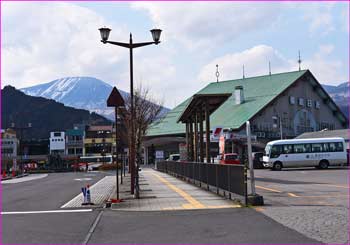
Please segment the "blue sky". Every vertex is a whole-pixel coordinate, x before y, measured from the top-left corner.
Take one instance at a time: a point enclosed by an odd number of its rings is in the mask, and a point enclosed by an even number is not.
[[[173,107],[202,88],[209,82],[215,81],[216,64],[219,64],[220,80],[234,79],[242,77],[242,66],[245,66],[246,77],[268,74],[268,61],[271,61],[272,73],[291,71],[297,69],[298,50],[301,50],[302,69],[309,69],[321,83],[336,85],[348,80],[349,42],[349,3],[319,2],[290,2],[284,3],[264,2],[260,3],[248,2],[105,2],[34,2],[30,3],[18,2],[2,2],[2,86],[9,84],[19,88],[47,82],[66,76],[93,76],[127,91],[129,90],[129,61],[128,51],[111,45],[104,45],[99,42],[98,28],[104,25],[112,28],[110,39],[118,41],[128,41],[128,33],[132,31],[135,42],[152,40],[149,30],[155,27],[163,29],[160,46],[155,45],[135,50],[134,59],[135,82],[149,88],[155,98],[164,101],[164,106]]]

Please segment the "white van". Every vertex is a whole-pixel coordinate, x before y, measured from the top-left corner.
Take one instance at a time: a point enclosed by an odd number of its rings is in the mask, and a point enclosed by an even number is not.
[[[325,169],[333,165],[342,165],[347,163],[346,147],[344,139],[339,137],[333,138],[300,139],[284,140],[278,140],[269,142],[266,146],[263,158],[263,166],[275,170],[280,170],[284,167],[315,167]]]

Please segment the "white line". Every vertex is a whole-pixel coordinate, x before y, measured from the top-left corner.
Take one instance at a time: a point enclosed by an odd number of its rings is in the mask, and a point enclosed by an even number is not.
[[[33,214],[50,213],[66,213],[83,212],[90,212],[93,210],[91,209],[76,209],[74,210],[57,210],[39,211],[23,211],[5,212],[1,212],[1,215],[10,214]]]
[[[82,244],[87,244],[89,241],[99,221],[103,213],[103,211],[101,211],[97,217],[89,231]]]

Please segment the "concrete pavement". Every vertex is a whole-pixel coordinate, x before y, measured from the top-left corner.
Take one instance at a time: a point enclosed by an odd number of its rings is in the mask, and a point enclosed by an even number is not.
[[[130,183],[129,184],[130,178],[126,178],[124,183],[121,187],[120,197],[125,200],[120,203],[112,204],[112,210],[137,211],[163,211],[174,210],[197,209],[210,209],[233,208],[238,208],[242,206],[239,203],[222,197],[193,185],[161,172],[149,168],[145,168],[139,173],[140,185],[140,199],[134,199],[129,195]]]

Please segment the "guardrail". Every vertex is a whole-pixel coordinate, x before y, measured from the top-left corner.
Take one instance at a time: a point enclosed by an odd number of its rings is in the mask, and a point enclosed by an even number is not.
[[[165,161],[157,162],[156,167],[158,171],[174,175],[177,177],[184,178],[202,187],[202,185],[206,186],[209,191],[210,187],[211,186],[215,188],[218,195],[220,190],[228,193],[231,199],[231,193],[233,193],[244,197],[245,203],[247,205],[247,178],[246,169],[244,165],[226,165],[205,163],[191,162],[183,162]]]

